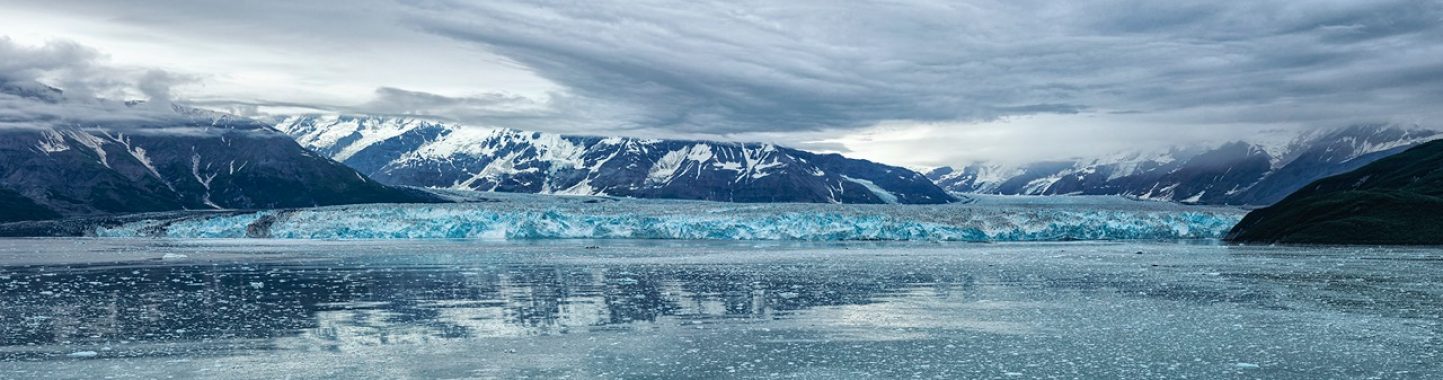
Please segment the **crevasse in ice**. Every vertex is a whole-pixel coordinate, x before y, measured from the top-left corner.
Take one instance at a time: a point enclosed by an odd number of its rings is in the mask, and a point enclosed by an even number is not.
[[[885,205],[767,204],[735,204],[707,202],[622,200],[586,197],[574,198],[507,196],[496,202],[429,205],[358,205],[206,215],[138,222],[97,230],[97,236],[114,237],[232,238],[259,237],[294,239],[616,239],[828,240],[1015,241],[1220,238],[1243,216],[1242,210],[1127,201],[1092,203],[1012,202],[993,199],[967,204],[919,206]]]

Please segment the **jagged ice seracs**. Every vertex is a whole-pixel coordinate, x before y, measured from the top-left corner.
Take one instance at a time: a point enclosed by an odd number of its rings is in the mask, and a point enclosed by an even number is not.
[[[1085,197],[1079,202],[1010,201],[1007,197],[981,197],[982,201],[963,204],[917,205],[756,204],[683,201],[665,201],[607,198],[504,195],[499,201],[455,204],[377,204],[211,214],[137,222],[96,230],[101,237],[340,239],[479,239],[502,240],[554,239],[659,239],[831,241],[850,240],[963,241],[971,242],[1148,239],[1220,239],[1245,214],[1240,208],[1185,206],[1159,202],[1125,201],[1087,202],[1112,197]]]

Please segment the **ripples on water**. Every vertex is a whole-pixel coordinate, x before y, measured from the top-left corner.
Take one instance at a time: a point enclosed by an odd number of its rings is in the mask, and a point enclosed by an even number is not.
[[[1400,254],[1329,251],[1322,254],[1163,244],[962,245],[947,247],[830,246],[821,248],[616,246],[598,247],[468,247],[453,242],[374,248],[357,242],[293,247],[250,248],[240,256],[209,256],[210,246],[127,246],[124,250],[168,253],[165,259],[114,263],[70,262],[4,266],[0,273],[0,377],[84,377],[90,371],[111,368],[110,376],[299,377],[557,377],[794,376],[823,378],[844,375],[895,377],[1181,377],[1252,376],[1275,377],[1359,376],[1414,377],[1439,373],[1440,295],[1437,254],[1426,250]]]

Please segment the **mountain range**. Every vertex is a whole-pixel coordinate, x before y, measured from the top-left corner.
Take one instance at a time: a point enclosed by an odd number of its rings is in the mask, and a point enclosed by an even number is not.
[[[418,118],[353,115],[329,116],[310,115],[285,118],[275,126],[309,149],[343,163],[385,184],[425,187],[523,193],[595,195],[744,202],[867,203],[938,204],[956,199],[915,171],[831,154],[819,154],[769,144],[583,136],[468,126]]]
[[[1369,124],[1303,134],[1286,143],[1270,144],[1259,142],[1235,141],[1213,146],[1186,146],[1151,152],[1126,152],[1108,157],[1038,162],[1014,166],[983,163],[935,168],[927,172],[926,176],[948,191],[964,193],[1024,195],[1120,195],[1138,198],[1193,203],[1241,205],[1267,205],[1277,202],[1310,182],[1349,171],[1421,143],[1440,137],[1437,131],[1384,124]]]
[[[302,148],[287,136],[256,120],[184,107],[148,105],[135,102],[110,102],[98,99],[68,99],[62,91],[33,82],[0,84],[0,98],[11,112],[0,115],[0,209],[0,222],[159,211],[221,209],[252,209],[380,202],[434,202],[440,199],[425,192],[383,185],[347,167]],[[97,117],[70,118],[98,108]],[[64,111],[45,115],[48,110]]]
[[[934,169],[924,176],[912,170],[831,154],[814,153],[770,144],[584,136],[468,126],[415,117],[346,115],[302,115],[269,122],[181,106],[71,98],[58,89],[32,82],[0,82],[0,193],[0,222],[180,210],[283,208],[341,204],[439,202],[446,198],[419,188],[756,202],[936,204],[957,201],[948,191],[960,193],[1050,195],[1070,194],[1115,195],[1189,203],[1269,205],[1319,179],[1353,170],[1440,136],[1436,131],[1383,124],[1362,125],[1306,134],[1280,144],[1238,141],[1212,146],[1175,147],[1160,151],[1007,166],[982,163]]]

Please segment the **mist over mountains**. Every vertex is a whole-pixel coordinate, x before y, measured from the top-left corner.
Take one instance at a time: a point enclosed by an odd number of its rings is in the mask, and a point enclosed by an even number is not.
[[[1108,157],[1036,162],[1022,165],[1001,165],[982,163],[938,168],[928,171],[927,176],[948,191],[964,193],[1027,195],[1122,195],[1144,199],[1213,204],[1254,205],[1272,204],[1312,181],[1352,170],[1407,148],[1439,137],[1439,131],[1388,124],[1361,124],[1342,128],[1305,133],[1286,143],[1269,143],[1244,139],[1212,146],[1184,146],[1152,151],[1125,152]]]

